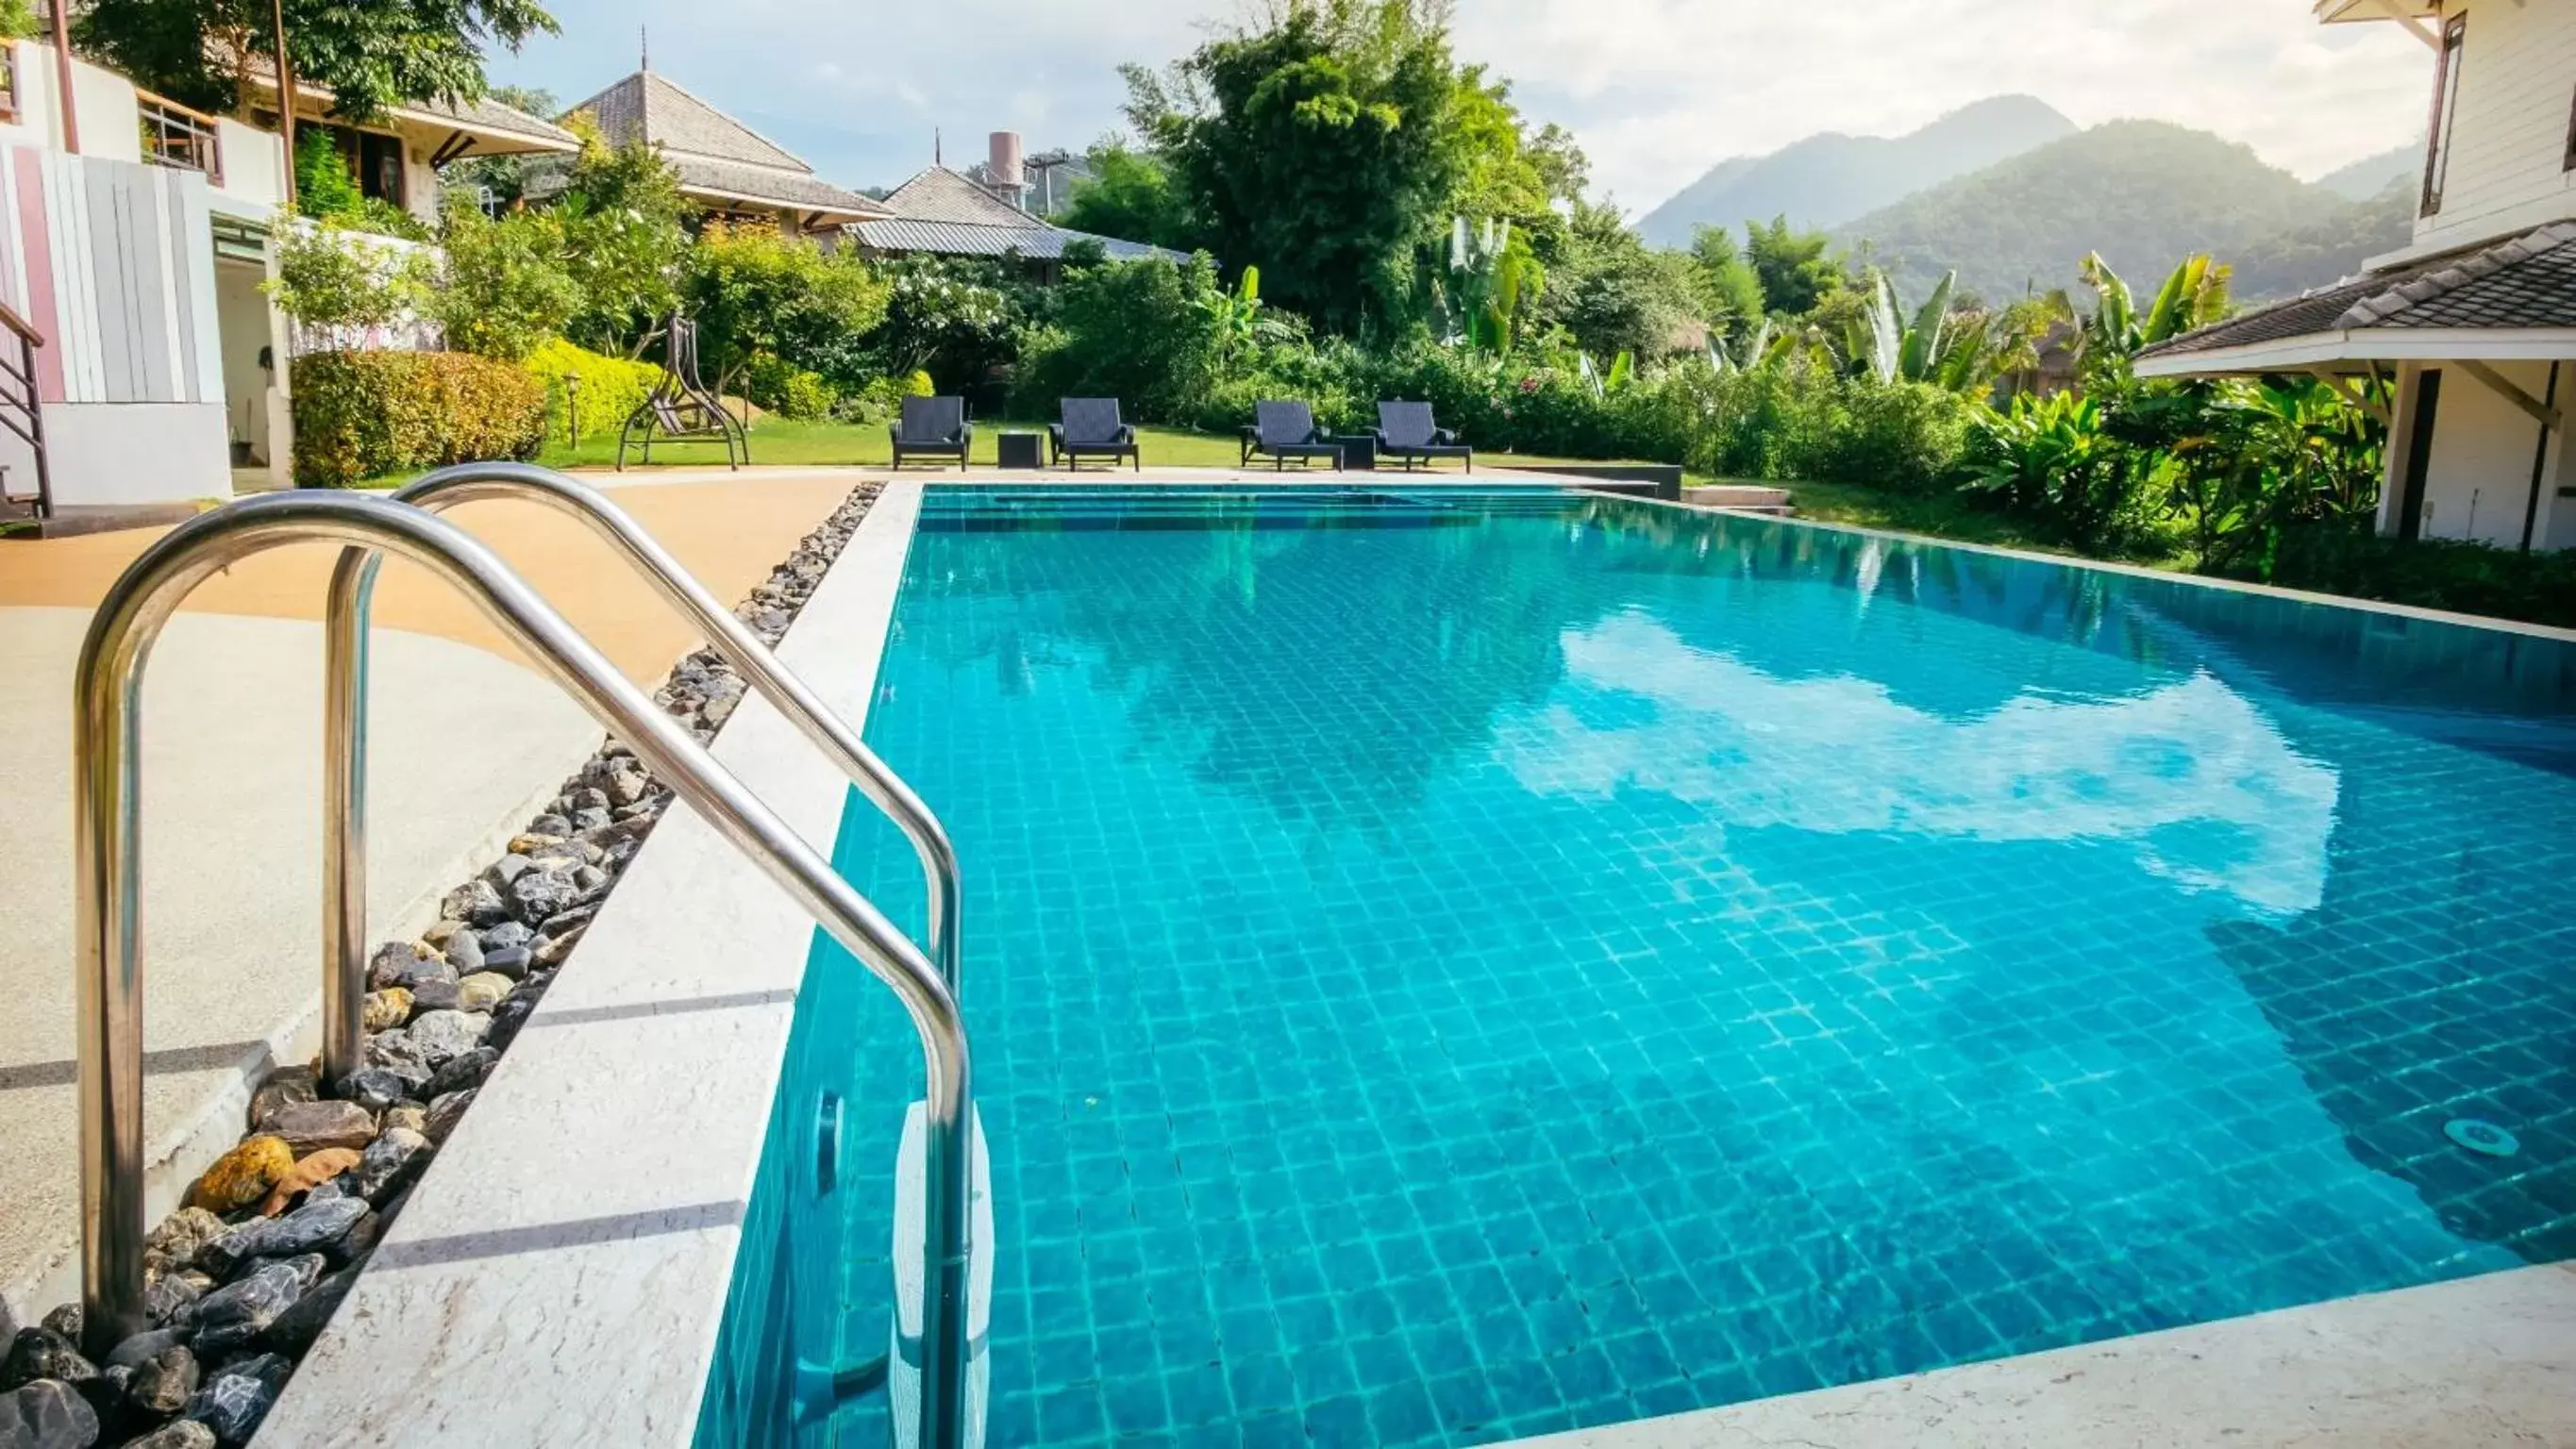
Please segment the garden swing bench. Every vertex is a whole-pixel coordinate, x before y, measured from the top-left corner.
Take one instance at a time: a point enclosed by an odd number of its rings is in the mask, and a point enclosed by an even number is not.
[[[700,379],[695,322],[675,312],[668,327],[665,368],[650,395],[630,415],[621,430],[616,466],[622,472],[630,443],[640,443],[641,462],[650,464],[650,448],[657,436],[664,441],[720,441],[725,444],[729,469],[738,469],[751,461],[747,433],[742,423]]]

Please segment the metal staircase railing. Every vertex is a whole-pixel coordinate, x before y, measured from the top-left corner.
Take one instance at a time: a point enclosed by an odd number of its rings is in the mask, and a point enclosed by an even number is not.
[[[48,452],[44,432],[36,350],[46,344],[43,334],[12,308],[0,302],[0,326],[15,344],[15,360],[0,353],[0,424],[31,447],[37,492],[33,495],[34,517],[40,521],[51,517],[53,508]],[[20,501],[6,493],[5,480],[0,480],[0,503]]]
[[[518,463],[468,463],[430,472],[390,496],[436,513],[478,499],[524,499],[570,515],[603,539],[673,607],[706,635],[709,647],[731,664],[905,834],[926,876],[929,928],[926,949],[953,996],[960,996],[960,887],[956,852],[943,827],[920,797],[750,631],[633,519],[597,490],[554,470]],[[382,555],[352,548],[343,552],[331,581],[326,616],[326,705],[335,723],[326,736],[325,908],[325,956],[339,963],[325,1001],[324,1075],[333,1082],[359,1066],[366,966],[364,849],[368,620]]]
[[[947,1449],[965,1444],[972,1110],[970,1045],[957,1001],[938,971],[884,916],[500,560],[468,534],[425,510],[375,497],[293,492],[239,501],[180,524],[137,558],[106,594],[87,635],[75,679],[74,802],[85,1338],[99,1353],[144,1325],[143,1009],[140,892],[140,702],[144,665],[164,625],[195,587],[237,561],[285,544],[318,540],[407,557],[468,597],[557,684],[578,700],[735,848],[755,862],[904,1003],[925,1059],[923,1379],[917,1443]],[[344,730],[354,713],[333,709],[325,735]]]

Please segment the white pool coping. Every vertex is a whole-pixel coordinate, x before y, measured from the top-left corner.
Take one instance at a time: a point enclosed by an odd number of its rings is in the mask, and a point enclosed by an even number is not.
[[[448,1144],[258,1436],[262,1446],[688,1445],[694,1432],[766,1134],[814,923],[686,807],[675,804]],[[1719,1445],[1964,1446],[2203,1443],[2376,1445],[2576,1443],[2576,1265],[2533,1268],[1528,1442],[1551,1449],[1711,1449]],[[833,709],[864,726],[925,484],[956,479],[890,481],[778,651]],[[771,706],[752,695],[719,738],[715,756],[828,854],[846,793],[843,779]]]
[[[2069,1446],[2174,1445],[2314,1446],[2318,1449],[2424,1449],[2428,1446],[2562,1446],[2576,1443],[2576,1264],[2517,1270],[1983,1363],[1516,1442],[1510,1449],[1769,1449],[1773,1446],[1832,1446],[1836,1449],[2065,1449]]]
[[[687,1445],[694,1433],[815,925],[802,909],[684,805],[675,802],[435,1162],[260,1432],[262,1446]],[[918,480],[889,482],[777,651],[834,711],[863,726],[922,494]],[[848,783],[772,706],[749,695],[718,739],[714,755],[820,851],[830,854]]]

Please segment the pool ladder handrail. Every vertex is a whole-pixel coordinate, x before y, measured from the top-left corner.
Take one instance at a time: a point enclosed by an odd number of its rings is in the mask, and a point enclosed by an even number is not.
[[[924,1357],[918,1443],[952,1449],[966,1441],[972,1084],[969,1042],[957,1000],[930,960],[822,857],[495,555],[466,532],[420,507],[367,496],[295,491],[238,501],[183,522],[141,554],[107,591],[86,635],[75,678],[74,783],[84,1337],[99,1352],[145,1325],[143,1251],[147,1228],[144,1177],[140,834],[141,684],[151,649],[170,617],[205,579],[243,559],[291,543],[320,540],[406,557],[465,595],[554,682],[618,737],[732,846],[755,863],[901,1000],[922,1044],[925,1070]],[[326,737],[347,728],[353,716],[335,707],[325,716]],[[353,758],[353,744],[333,741],[334,758]]]
[[[524,499],[570,515],[604,541],[705,637],[708,645],[805,735],[911,843],[925,873],[929,929],[924,949],[960,1001],[960,888],[958,856],[942,824],[914,790],[866,746],[858,734],[643,528],[599,491],[555,470],[519,463],[477,462],[430,471],[389,496],[434,513],[481,499]],[[324,1080],[336,1081],[360,1065],[367,956],[365,933],[365,816],[367,662],[372,598],[382,559],[379,553],[348,548],[334,567],[326,608],[325,704],[336,722],[325,758],[326,811],[324,956],[339,963],[324,997]]]

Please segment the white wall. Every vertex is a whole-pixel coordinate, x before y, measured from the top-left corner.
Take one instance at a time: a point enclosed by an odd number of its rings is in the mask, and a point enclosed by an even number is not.
[[[267,209],[283,208],[285,201],[285,155],[282,137],[228,118],[218,118],[218,128],[223,165],[223,185],[215,190],[219,195]]]
[[[155,503],[229,498],[232,492],[225,407],[218,403],[146,403],[138,404],[47,404],[44,417],[55,504],[66,507]],[[32,491],[32,477],[12,470],[12,491]]]
[[[2428,253],[2526,231],[2576,214],[2576,175],[2564,167],[2572,106],[2576,104],[2576,4],[2568,0],[2470,0],[2452,7],[2467,23],[2453,145],[2440,214],[2419,221],[2412,253]]]
[[[2421,537],[2437,539],[2469,539],[2509,548],[2521,547],[2541,424],[2455,364],[2442,367],[2442,390],[2427,474]],[[2546,395],[2550,372],[2546,363],[2499,363],[2495,369],[2536,399]],[[2534,539],[2549,538],[2551,529],[2561,525],[2550,506],[2554,489],[2545,483]],[[2565,405],[2572,386],[2565,370],[2561,375],[2561,405]],[[2563,438],[2552,440],[2553,451],[2563,449]],[[2402,489],[2402,458],[2396,475]]]
[[[83,155],[134,162],[143,160],[135,87],[119,75],[74,58],[74,111]],[[13,43],[19,98],[19,123],[0,126],[0,144],[15,144],[62,150],[61,115],[57,102],[56,65],[52,47],[27,40]]]

